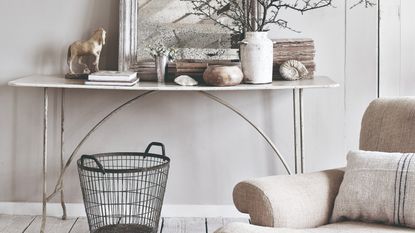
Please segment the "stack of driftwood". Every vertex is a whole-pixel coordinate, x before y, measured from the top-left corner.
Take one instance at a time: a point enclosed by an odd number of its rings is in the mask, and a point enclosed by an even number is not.
[[[186,75],[190,76],[196,80],[201,81],[203,80],[203,74],[206,69],[208,65],[240,65],[240,62],[234,62],[227,60],[179,60],[181,61],[171,62],[168,64],[166,81],[172,81],[176,77],[182,75]],[[140,80],[145,81],[156,81],[156,75],[155,62],[150,61],[148,62],[141,62],[136,65],[137,74],[140,78]]]
[[[288,60],[295,60],[299,61],[304,64],[309,72],[308,78],[313,78],[316,67],[314,60],[315,55],[315,51],[314,40],[305,38],[301,38],[299,39],[279,39],[273,40],[274,44],[274,65],[273,67],[274,79],[280,79],[281,77],[279,73],[279,68],[282,63]]]
[[[137,75],[140,79],[140,81],[156,81],[157,79],[156,69],[155,62],[153,61],[142,61],[135,65],[134,70],[137,71]],[[168,68],[167,69],[168,76],[174,75],[176,69],[169,64]]]
[[[175,75],[178,76],[183,75],[187,75],[199,81],[200,81],[206,68],[207,68],[208,64],[207,62],[199,61],[179,61],[173,64],[175,64]]]

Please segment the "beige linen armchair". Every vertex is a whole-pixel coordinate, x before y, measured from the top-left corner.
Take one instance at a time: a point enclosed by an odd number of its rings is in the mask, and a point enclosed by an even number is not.
[[[343,178],[344,172],[340,169],[290,176],[285,175],[261,178],[242,182],[235,186],[233,196],[235,205],[239,211],[249,214],[252,225],[241,223],[232,223],[216,231],[216,233],[299,233],[305,232],[320,233],[341,232],[345,233],[360,232],[386,233],[415,232],[414,229],[351,221],[347,222],[331,223],[330,220],[336,196]],[[362,120],[360,136],[360,149],[370,151],[397,152],[415,152],[415,98],[385,98],[373,101],[366,110]]]

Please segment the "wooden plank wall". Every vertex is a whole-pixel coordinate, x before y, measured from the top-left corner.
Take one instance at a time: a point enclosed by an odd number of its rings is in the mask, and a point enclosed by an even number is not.
[[[413,26],[414,19],[413,10],[415,6],[415,1],[411,0],[390,0],[386,1],[381,1],[380,8],[381,15],[380,26],[380,97],[395,96],[415,96],[415,67],[413,64],[415,57],[415,44],[413,43],[415,39],[415,30]]]
[[[350,9],[354,1],[345,1],[346,29],[346,40],[345,49],[346,53],[345,66],[345,80],[344,84],[345,94],[345,128],[345,151],[357,149],[359,144],[360,123],[364,112],[368,105],[373,99],[377,98],[378,87],[377,75],[378,77],[378,46],[377,42],[378,26],[378,6],[367,8],[360,6]]]

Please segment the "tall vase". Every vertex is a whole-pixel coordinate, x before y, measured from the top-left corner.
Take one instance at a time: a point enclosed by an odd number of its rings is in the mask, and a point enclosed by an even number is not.
[[[167,67],[167,63],[168,59],[167,56],[156,56],[155,59],[157,75],[157,81],[160,83],[164,83],[165,81],[166,71]]]
[[[273,43],[267,36],[267,32],[246,32],[245,39],[241,42],[240,51],[242,69],[244,76],[244,82],[251,84],[264,84],[272,82],[273,68]]]

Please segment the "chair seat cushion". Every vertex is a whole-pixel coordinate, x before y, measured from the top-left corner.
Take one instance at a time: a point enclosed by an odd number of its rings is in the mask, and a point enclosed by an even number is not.
[[[335,223],[316,228],[306,229],[299,229],[277,228],[263,227],[252,225],[245,223],[232,223],[214,232],[217,233],[405,233],[414,232],[414,229],[393,226],[378,224],[367,223],[359,222],[338,222],[340,223]]]
[[[389,153],[383,152],[353,151],[347,155],[347,166],[344,177],[334,204],[332,218],[332,222],[347,221],[358,221],[380,223],[415,228],[415,154],[411,153]]]

